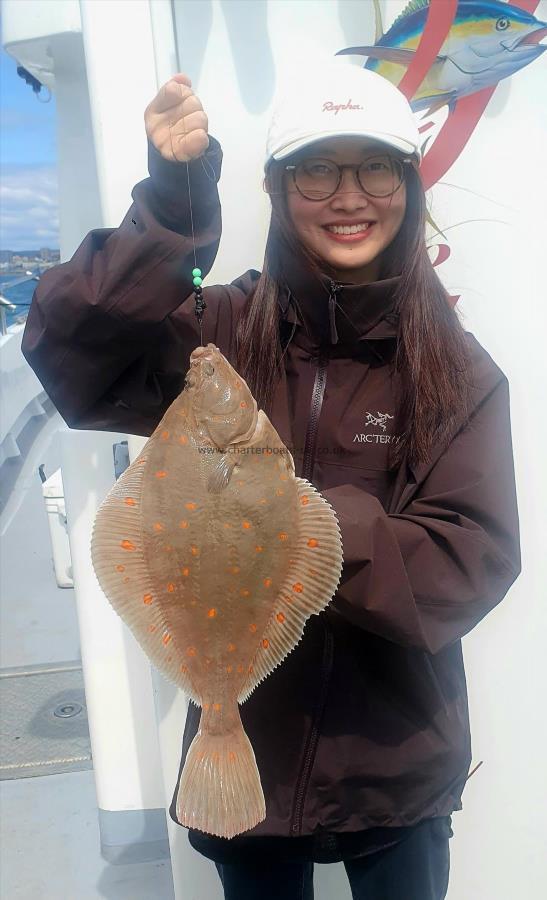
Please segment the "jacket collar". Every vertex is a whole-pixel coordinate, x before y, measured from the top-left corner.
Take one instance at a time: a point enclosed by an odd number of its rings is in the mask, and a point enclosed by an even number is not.
[[[327,275],[314,273],[289,249],[280,259],[280,279],[285,288],[280,294],[281,318],[292,326],[297,326],[293,341],[311,351],[325,351],[336,354],[354,353],[371,346],[361,343],[379,339],[397,339],[399,315],[394,311],[396,289],[402,280],[400,275],[365,284],[348,284],[332,281]]]

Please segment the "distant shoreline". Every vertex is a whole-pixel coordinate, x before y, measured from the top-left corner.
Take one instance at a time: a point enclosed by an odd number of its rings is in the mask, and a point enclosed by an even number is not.
[[[51,263],[44,263],[40,264],[36,263],[30,263],[14,269],[0,269],[0,276],[15,277],[25,275],[27,270],[32,270],[36,269],[40,272],[58,264],[58,263],[53,262]]]

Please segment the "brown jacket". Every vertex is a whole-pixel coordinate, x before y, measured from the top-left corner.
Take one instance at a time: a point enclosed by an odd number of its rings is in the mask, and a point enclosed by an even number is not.
[[[285,287],[280,312],[285,371],[276,391],[272,422],[295,459],[296,474],[311,480],[338,513],[345,553],[341,583],[328,609],[308,621],[302,641],[241,707],[242,721],[254,748],[266,798],[267,818],[244,836],[225,841],[191,831],[193,845],[217,859],[229,843],[232,853],[258,838],[292,838],[293,848],[314,837],[315,858],[323,862],[349,854],[348,847],[383,846],[425,818],[446,817],[459,808],[471,758],[466,686],[460,639],[501,601],[521,570],[519,527],[515,486],[507,378],[471,333],[467,333],[473,361],[473,412],[469,422],[456,429],[448,447],[436,447],[429,465],[402,466],[395,478],[386,471],[388,443],[398,437],[391,362],[397,339],[397,318],[391,309],[397,277],[365,285],[338,285],[312,279],[294,256],[280,260]],[[71,260],[44,273],[35,291],[23,338],[22,351],[69,427],[151,435],[168,406],[182,390],[191,350],[200,343],[190,276],[194,264],[185,165],[166,162],[149,143],[149,176],[132,189],[133,203],[118,229],[95,229],[86,236]],[[206,156],[189,164],[197,262],[206,277],[216,256],[221,234],[221,214],[217,186],[223,153],[213,137]],[[229,285],[206,286],[203,342],[213,341],[233,364],[235,324],[260,273],[251,269]],[[200,710],[190,703],[183,741],[181,767],[199,723]],[[175,820],[176,785],[169,814]]]

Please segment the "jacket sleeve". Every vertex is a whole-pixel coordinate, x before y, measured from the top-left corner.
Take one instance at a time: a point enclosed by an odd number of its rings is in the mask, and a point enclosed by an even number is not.
[[[206,154],[188,164],[166,161],[148,140],[148,165],[150,177],[136,184],[131,193],[133,202],[119,227],[94,229],[85,237],[71,259],[46,271],[41,277],[32,299],[22,339],[22,352],[69,427],[150,435],[168,406],[179,393],[191,350],[199,344],[199,327],[194,312],[192,270],[196,264],[206,277],[215,259],[221,237],[221,212],[217,184],[221,172],[222,149],[212,136]],[[203,318],[216,314],[205,287],[202,294],[208,306]],[[169,316],[177,309],[176,328]],[[177,372],[166,359],[177,359]],[[190,181],[191,208],[189,202],[188,177]],[[192,226],[195,238],[195,263]]]
[[[508,382],[504,375],[481,403],[432,468],[407,507],[397,514],[387,514],[377,498],[362,489],[347,483],[321,492],[338,514],[343,543],[344,561],[341,581],[330,607],[355,625],[398,644],[418,648],[434,654],[469,632],[485,615],[501,601],[521,571],[520,539],[512,447]]]

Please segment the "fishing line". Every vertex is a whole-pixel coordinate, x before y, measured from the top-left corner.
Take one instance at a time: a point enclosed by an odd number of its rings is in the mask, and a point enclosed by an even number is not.
[[[188,191],[194,263],[194,267],[192,271],[192,282],[194,287],[195,313],[198,323],[200,331],[200,345],[203,346],[203,329],[202,325],[203,313],[207,305],[203,299],[202,282],[202,271],[197,265],[196,249],[192,203],[191,194],[189,164],[188,158],[186,164]],[[215,173],[213,168],[210,163],[201,156],[200,159],[202,167],[210,180],[215,181]],[[172,124],[168,119],[171,148],[173,159],[177,162],[179,162],[174,151],[172,139]],[[183,114],[182,119],[182,123],[185,137],[187,134]]]

